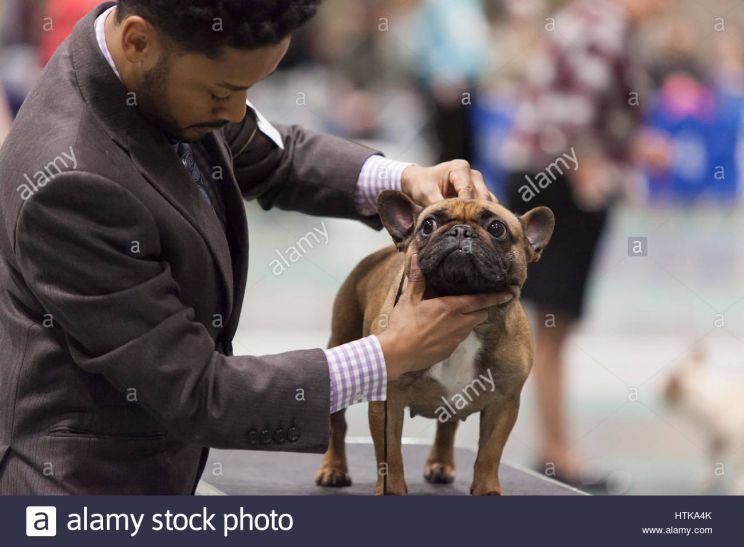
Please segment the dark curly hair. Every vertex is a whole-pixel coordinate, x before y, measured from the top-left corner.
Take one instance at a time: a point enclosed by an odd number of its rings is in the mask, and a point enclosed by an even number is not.
[[[206,54],[210,57],[217,57],[224,46],[240,49],[257,49],[265,46],[276,45],[314,16],[322,0],[118,0],[117,19],[120,24],[126,16],[138,15],[146,19],[183,51]]]

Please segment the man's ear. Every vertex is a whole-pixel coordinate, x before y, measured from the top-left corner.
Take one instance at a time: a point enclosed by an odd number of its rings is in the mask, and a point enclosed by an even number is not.
[[[377,210],[384,226],[392,237],[398,250],[404,250],[408,240],[412,234],[417,217],[423,208],[414,203],[407,195],[401,192],[392,190],[387,190],[380,193],[377,200]]]
[[[549,242],[552,236],[555,225],[555,219],[553,211],[546,207],[538,207],[529,211],[520,217],[520,221],[522,225],[530,258],[530,262],[536,262],[540,259],[542,252]]]

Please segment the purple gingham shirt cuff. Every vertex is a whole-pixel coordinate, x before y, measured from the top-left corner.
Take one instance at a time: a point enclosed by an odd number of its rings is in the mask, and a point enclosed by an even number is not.
[[[379,155],[373,155],[363,164],[357,184],[355,196],[355,203],[358,213],[367,216],[376,214],[376,203],[378,195],[385,190],[401,190],[401,179],[403,171],[412,163],[390,160]]]
[[[387,393],[387,373],[382,349],[376,336],[372,335],[361,339],[329,349],[325,350],[329,368],[330,384],[330,413],[334,413],[353,404],[369,401],[385,401]]]

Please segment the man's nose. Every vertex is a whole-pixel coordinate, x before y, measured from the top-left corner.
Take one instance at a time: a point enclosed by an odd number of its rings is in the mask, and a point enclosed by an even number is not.
[[[215,113],[218,118],[235,123],[241,122],[244,118],[247,110],[246,97],[246,93],[237,93],[235,97],[232,97],[228,103],[217,109]]]
[[[449,230],[448,235],[459,238],[459,239],[466,238],[472,238],[474,235],[473,229],[468,225],[459,224],[454,226]]]

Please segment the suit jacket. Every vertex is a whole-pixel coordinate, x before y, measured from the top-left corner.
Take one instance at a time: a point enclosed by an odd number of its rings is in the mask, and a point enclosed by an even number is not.
[[[232,355],[232,341],[240,315],[248,267],[248,237],[243,199],[257,199],[265,210],[275,206],[311,214],[358,219],[379,230],[379,216],[361,218],[354,208],[354,190],[362,164],[375,151],[339,138],[318,134],[293,126],[278,126],[286,146],[283,151],[257,129],[256,115],[250,109],[243,121],[211,134],[192,147],[204,171],[222,174],[219,186],[228,213],[226,233],[162,133],[145,121],[100,51],[94,36],[94,19],[112,3],[94,9],[55,54],[22,108],[0,155],[0,494],[192,494],[202,473],[209,447],[323,453],[328,445],[330,378],[324,353],[320,348],[259,357]]]

